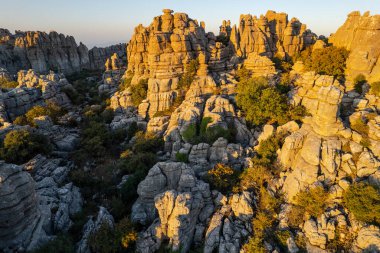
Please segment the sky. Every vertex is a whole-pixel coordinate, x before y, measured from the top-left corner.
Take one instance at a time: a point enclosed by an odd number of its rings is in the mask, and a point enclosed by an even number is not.
[[[238,24],[240,14],[250,14],[259,16],[269,10],[273,10],[277,12],[285,12],[289,14],[289,18],[296,17],[310,29],[317,34],[327,36],[336,31],[338,27],[344,23],[348,13],[357,10],[362,12],[370,10],[372,14],[380,14],[380,0],[0,0],[2,12],[0,16],[0,27],[9,29],[12,33],[16,30],[29,31],[52,31],[74,36],[78,44],[82,42],[90,48],[94,46],[106,46],[129,41],[133,33],[134,28],[140,23],[147,27],[155,16],[161,15],[161,9],[170,8],[176,12],[186,12],[190,18],[205,22],[207,31],[217,33],[222,20],[231,20],[232,24]]]

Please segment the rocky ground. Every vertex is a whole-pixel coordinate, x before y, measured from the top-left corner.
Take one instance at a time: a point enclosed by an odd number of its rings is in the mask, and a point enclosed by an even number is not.
[[[374,39],[380,39],[378,16],[350,14],[345,24],[330,38],[318,37],[297,19],[271,11],[260,17],[241,15],[239,27],[224,20],[218,36],[207,32],[205,24],[192,19],[186,14],[165,9],[149,26],[139,25],[127,47],[127,57],[121,52],[123,46],[88,50],[82,44],[77,46],[73,38],[53,33],[48,34],[31,32],[11,34],[6,30],[0,30],[2,45],[21,45],[22,51],[2,48],[0,77],[13,87],[2,87],[0,94],[1,141],[0,186],[0,249],[6,252],[54,252],[143,252],[380,252],[380,195],[377,189],[380,185],[380,99],[373,82],[380,81],[377,60],[380,53]],[[311,68],[303,55],[335,47],[344,47],[350,51],[342,75],[330,75]],[[241,103],[244,87],[264,79],[268,90],[278,90],[284,105],[271,103],[272,95],[260,108],[260,117],[256,118],[244,109],[259,101],[253,98],[248,105]],[[72,46],[63,48],[68,52],[43,58],[57,39]],[[265,114],[285,105],[291,115],[277,115],[277,121]],[[102,76],[90,71],[73,73],[85,68],[104,70]],[[10,137],[23,132],[22,145]],[[363,199],[355,199],[359,194],[362,188],[367,196]],[[16,53],[21,55],[18,62],[10,61]],[[54,64],[61,73],[49,72]],[[56,55],[72,55],[62,60]],[[295,113],[296,108],[303,108],[302,113]],[[11,76],[17,72],[17,80]]]

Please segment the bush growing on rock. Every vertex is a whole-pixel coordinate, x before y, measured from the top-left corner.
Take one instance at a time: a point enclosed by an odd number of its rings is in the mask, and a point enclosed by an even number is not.
[[[151,133],[145,133],[141,131],[135,134],[135,142],[133,146],[132,150],[137,153],[149,152],[154,153],[158,151],[163,147],[164,143],[163,139]]]
[[[132,103],[136,106],[138,106],[147,96],[148,84],[148,80],[146,79],[141,79],[136,85],[132,85],[130,86],[131,96]]]
[[[188,90],[191,84],[194,80],[196,76],[198,68],[199,68],[199,60],[197,59],[192,59],[185,67],[185,72],[180,77],[178,85],[179,89],[186,90]]]
[[[366,77],[362,74],[360,74],[356,76],[354,80],[354,87],[355,91],[359,93],[360,94],[361,94],[363,90],[362,91],[362,87],[366,82]]]
[[[180,162],[187,163],[189,162],[188,158],[188,154],[184,154],[184,153],[177,152],[176,155],[176,161]]]
[[[245,169],[241,174],[239,180],[240,188],[243,190],[254,190],[258,191],[268,180],[272,178],[271,172],[270,171],[267,167],[261,166],[253,166],[255,167],[250,167]]]
[[[283,124],[291,120],[299,120],[306,114],[306,110],[300,106],[292,107],[288,103],[286,94],[282,93],[280,85],[274,86],[270,86],[268,81],[265,77],[260,77],[245,79],[246,77],[241,79],[238,85],[237,92],[238,94],[236,98],[237,104],[244,111],[247,121],[255,125],[272,124],[274,123]]]
[[[344,195],[344,204],[347,208],[354,216],[357,220],[368,223],[380,224],[380,191],[373,186],[368,184],[362,183],[357,184],[353,184]]]
[[[344,48],[340,48],[333,46],[314,50],[309,57],[303,58],[306,70],[314,71],[320,74],[328,75],[333,76],[339,78],[343,78],[345,73],[346,65],[346,61],[350,53]]]
[[[378,97],[380,97],[380,82],[374,82],[373,84],[372,82],[370,89],[370,93]]]
[[[215,165],[213,169],[209,170],[207,174],[206,179],[210,184],[212,189],[216,189],[221,192],[224,193],[230,192],[235,185],[236,185],[238,177],[238,172],[232,168],[226,165],[220,163]]]
[[[32,251],[32,253],[50,253],[54,252],[61,253],[74,253],[75,251],[75,246],[74,242],[70,236],[65,234],[61,235],[59,235],[54,239],[48,242],[44,245],[36,250]]]
[[[44,154],[48,154],[51,149],[50,142],[48,138],[42,135],[34,133],[24,129],[22,130],[13,130],[6,134],[1,151],[0,149],[1,158],[8,162],[19,164],[26,162],[37,154],[41,153]]]
[[[58,118],[64,114],[64,110],[59,106],[54,103],[50,102],[45,106],[38,105],[33,107],[24,115],[17,117],[13,122],[14,124],[21,125],[28,125],[35,126],[34,122],[34,118],[42,116],[48,116],[54,121],[52,122],[57,122]]]
[[[18,86],[18,82],[10,80],[6,78],[0,78],[0,88],[3,89],[12,89],[17,87]]]
[[[123,250],[130,249],[137,239],[137,234],[134,229],[132,224],[126,217],[116,224],[114,228],[110,227],[109,223],[103,223],[98,230],[89,237],[89,246],[93,252],[102,253],[113,253],[122,252]]]
[[[210,117],[204,117],[199,125],[194,123],[190,124],[182,134],[185,141],[193,144],[197,144],[202,142],[211,144],[215,142],[218,138],[222,137],[226,139],[230,142],[234,141],[235,131],[236,131],[232,126],[228,126],[228,130],[219,125],[209,126],[207,125],[213,121]]]
[[[278,121],[282,122],[284,115],[286,115],[288,109],[287,100],[286,96],[281,95],[276,89],[275,87],[269,87],[267,79],[260,77],[258,78],[253,78],[246,80],[248,81],[239,82],[237,90],[238,94],[236,98],[238,106],[242,108],[246,115],[246,119],[250,122],[256,125],[260,125],[269,122],[273,123]]]
[[[303,213],[307,212],[307,213],[316,218],[322,214],[323,214],[327,205],[328,194],[323,187],[319,186],[303,191],[299,192],[295,198],[296,203],[296,207],[294,208],[299,208],[302,212]]]

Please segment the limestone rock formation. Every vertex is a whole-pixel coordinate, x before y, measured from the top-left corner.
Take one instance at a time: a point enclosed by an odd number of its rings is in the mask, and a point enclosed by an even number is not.
[[[127,62],[126,51],[126,44],[124,43],[120,43],[122,44],[118,44],[107,47],[102,48],[100,47],[95,47],[89,50],[88,52],[90,69],[96,69],[103,70],[105,69],[105,65],[107,61],[108,60],[116,54],[119,59],[120,59],[119,63],[119,67],[126,67]]]
[[[39,222],[40,214],[38,210],[37,197],[35,189],[35,184],[32,178],[28,173],[23,171],[19,166],[7,164],[1,161],[0,168],[0,240],[0,250],[13,249],[18,249],[27,248],[29,244],[33,240],[35,240],[32,235],[36,226]]]
[[[149,172],[148,176],[139,184],[138,189],[139,198],[133,205],[131,217],[133,221],[137,221],[144,224],[150,224],[158,215],[159,219],[154,222],[140,237],[137,243],[137,248],[139,252],[153,252],[158,249],[165,238],[170,240],[169,245],[173,250],[177,250],[181,249],[181,252],[187,252],[192,243],[197,223],[206,223],[206,220],[211,214],[213,207],[209,186],[195,177],[193,170],[183,163],[167,162],[163,162],[155,165]]]
[[[2,44],[0,48],[1,61],[1,66],[7,69],[12,73],[16,73],[22,69],[33,69],[38,72],[45,73],[50,70],[54,70],[66,73],[72,73],[78,71],[89,65],[89,59],[87,47],[81,43],[78,46],[77,44],[72,36],[67,36],[53,32],[48,33],[42,32],[22,32],[17,30],[15,34],[11,34],[7,29],[0,29],[0,40]]]
[[[7,92],[2,92],[0,100],[6,113],[6,118],[2,121],[7,121],[25,113],[34,106],[43,104],[52,103],[67,109],[71,106],[71,102],[67,95],[62,91],[66,87],[71,87],[71,86],[63,75],[55,74],[52,72],[47,75],[38,75],[33,69],[28,71],[20,71],[18,74],[18,81],[19,85],[18,87]]]
[[[231,34],[231,41],[234,45],[237,54],[246,58],[251,53],[255,53],[272,57],[277,54],[283,57],[292,56],[314,43],[316,39],[316,35],[309,30],[306,29],[306,25],[302,24],[298,19],[293,18],[289,21],[287,13],[277,13],[273,11],[268,11],[265,16],[261,14],[260,18],[250,15],[241,15],[239,27],[233,26]]]
[[[358,10],[349,14],[345,23],[329,38],[329,42],[338,47],[344,47],[351,52],[350,53],[347,63],[347,68],[346,73],[352,81],[358,74],[364,74],[367,78],[368,81],[373,82],[380,80],[380,46],[378,42],[380,38],[380,15],[371,16],[369,12],[365,12],[362,16]]]

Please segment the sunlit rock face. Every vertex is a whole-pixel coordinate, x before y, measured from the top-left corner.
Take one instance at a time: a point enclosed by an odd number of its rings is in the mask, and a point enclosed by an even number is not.
[[[16,31],[16,34],[11,34],[7,29],[0,29],[0,39],[2,46],[0,47],[1,55],[0,57],[2,66],[12,73],[16,73],[18,70],[31,68],[40,73],[45,73],[50,70],[54,70],[66,73],[71,73],[79,71],[83,68],[89,67],[89,60],[87,47],[81,43],[78,45],[72,36],[67,36],[53,32],[48,33],[42,32],[24,32]]]
[[[364,74],[370,82],[380,81],[380,45],[378,42],[380,39],[380,15],[371,16],[369,12],[367,12],[362,15],[356,11],[349,14],[345,23],[329,38],[329,42],[338,47],[344,47],[351,52],[350,53],[347,63],[347,68],[346,73],[349,79],[354,79],[359,74]]]
[[[261,15],[259,18],[251,15],[241,15],[239,27],[233,26],[231,34],[231,40],[238,55],[247,57],[251,53],[255,53],[272,57],[277,54],[282,57],[293,56],[308,46],[312,45],[316,40],[317,36],[307,29],[305,24],[302,24],[297,18],[288,19],[288,15],[285,13],[277,13],[273,11],[268,11],[265,15]]]

